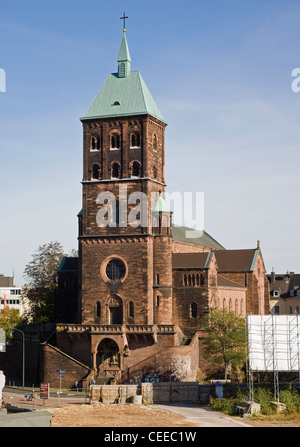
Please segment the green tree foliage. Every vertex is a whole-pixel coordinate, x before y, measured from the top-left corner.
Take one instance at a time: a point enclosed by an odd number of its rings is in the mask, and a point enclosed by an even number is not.
[[[245,319],[237,316],[232,312],[225,309],[213,309],[207,315],[205,325],[206,336],[204,340],[205,348],[204,353],[206,360],[215,364],[224,370],[225,379],[227,380],[230,368],[238,369],[245,363],[246,357],[245,334]]]
[[[30,306],[30,316],[34,323],[40,323],[48,321],[54,321],[58,286],[58,275],[57,271],[64,255],[63,248],[59,242],[51,242],[40,246],[37,251],[33,254],[32,259],[25,267],[24,275],[26,282],[27,289],[26,291]]]
[[[2,311],[0,313],[0,328],[2,328],[5,332],[6,338],[11,338],[14,328],[22,326],[23,320],[19,313],[18,309],[7,307]]]

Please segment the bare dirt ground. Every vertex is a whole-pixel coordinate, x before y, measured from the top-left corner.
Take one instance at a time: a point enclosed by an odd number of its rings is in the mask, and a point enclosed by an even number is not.
[[[186,418],[168,411],[157,409],[142,405],[120,405],[95,403],[91,405],[72,405],[60,408],[47,408],[47,411],[53,414],[51,421],[52,427],[143,427],[196,427],[196,425],[187,422]]]
[[[285,427],[289,428],[294,427],[300,427],[300,415],[296,414],[290,415],[278,414],[270,416],[266,416],[262,415],[258,417],[246,418],[238,418],[248,424],[254,427]]]
[[[120,405],[95,403],[91,405],[71,405],[60,408],[47,408],[47,411],[53,414],[51,421],[52,427],[108,427],[112,428],[117,427],[195,427],[198,425],[188,422],[184,417],[168,411],[141,405],[142,406],[128,404],[124,405]],[[300,427],[300,415],[285,415],[280,414],[271,416],[261,416],[258,418],[243,418],[237,417],[237,419],[254,427]]]

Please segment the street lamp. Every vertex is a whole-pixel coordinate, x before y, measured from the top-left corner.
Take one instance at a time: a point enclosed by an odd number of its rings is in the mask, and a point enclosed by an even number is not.
[[[25,336],[24,332],[19,329],[15,328],[13,329],[16,331],[21,332],[23,339],[23,350],[22,348],[23,353],[22,358],[23,356],[22,369],[22,383],[23,389],[25,386]]]

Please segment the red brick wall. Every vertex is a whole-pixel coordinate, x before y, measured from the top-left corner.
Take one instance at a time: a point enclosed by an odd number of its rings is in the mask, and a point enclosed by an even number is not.
[[[61,370],[66,372],[62,375],[61,384],[61,388],[72,388],[75,384],[76,380],[78,382],[86,377],[90,370],[81,365],[49,345],[43,344],[41,347],[41,356],[42,362],[40,372],[41,374],[40,381],[44,383],[50,383],[50,388],[59,388],[60,382],[57,370]]]

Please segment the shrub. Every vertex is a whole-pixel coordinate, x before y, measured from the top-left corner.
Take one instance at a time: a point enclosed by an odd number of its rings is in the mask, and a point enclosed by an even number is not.
[[[300,404],[300,397],[297,391],[290,388],[291,389],[281,390],[279,394],[279,401],[284,404],[286,405],[286,413],[290,414],[293,413],[299,412]]]
[[[224,413],[228,415],[235,415],[236,413],[236,406],[240,404],[240,400],[241,399],[232,397],[226,398],[221,399],[210,396],[209,397],[209,406],[213,409]]]
[[[261,413],[265,415],[269,415],[275,413],[275,410],[271,407],[271,403],[270,402],[274,400],[274,396],[273,393],[270,388],[264,387],[259,387],[254,390],[254,401],[260,404],[261,406]]]

